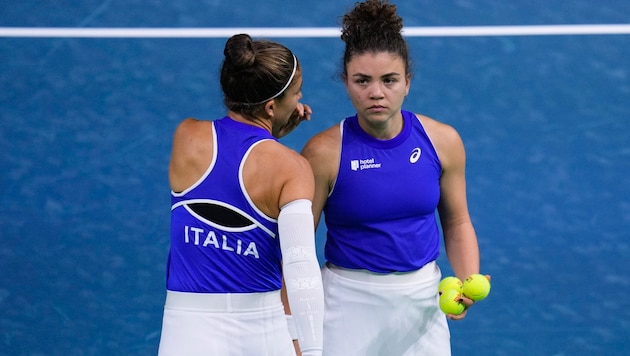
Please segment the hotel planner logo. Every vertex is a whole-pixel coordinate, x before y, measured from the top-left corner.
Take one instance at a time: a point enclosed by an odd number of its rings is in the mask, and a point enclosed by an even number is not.
[[[351,168],[354,172],[355,171],[367,169],[374,169],[381,168],[381,163],[375,163],[375,158],[371,158],[369,159],[351,160]]]

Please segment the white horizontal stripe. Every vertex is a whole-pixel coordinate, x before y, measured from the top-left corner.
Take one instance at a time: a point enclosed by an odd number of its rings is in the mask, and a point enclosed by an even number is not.
[[[603,34],[630,34],[630,25],[619,24],[617,25],[548,25],[526,26],[480,26],[458,27],[411,27],[402,29],[405,36],[504,36],[522,36],[545,35],[580,35]]]
[[[338,37],[340,33],[340,28],[318,28],[314,27],[294,28],[269,28],[247,27],[219,28],[66,28],[44,27],[0,27],[0,37],[55,37],[66,38],[70,37],[79,38],[226,38],[239,33],[247,33],[255,37],[268,37],[287,38],[292,37],[303,38],[314,37],[312,38]],[[546,25],[524,26],[474,26],[452,27],[405,27],[402,32],[406,37],[481,36],[529,36],[552,35],[609,35],[630,34],[630,24],[584,24],[582,25]]]

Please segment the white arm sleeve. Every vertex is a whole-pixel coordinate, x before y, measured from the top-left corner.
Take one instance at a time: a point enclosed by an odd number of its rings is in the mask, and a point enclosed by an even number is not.
[[[279,237],[283,260],[283,272],[290,308],[297,332],[300,348],[304,356],[313,355],[321,355],[323,342],[323,328],[324,298],[320,267],[316,256],[315,243],[314,224],[310,201],[305,199],[299,199],[282,207],[278,218]]]

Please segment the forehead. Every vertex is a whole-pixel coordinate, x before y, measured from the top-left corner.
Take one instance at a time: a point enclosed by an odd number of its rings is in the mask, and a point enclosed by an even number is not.
[[[289,88],[293,88],[300,87],[302,84],[303,80],[302,76],[302,72],[301,68],[297,67],[299,68],[297,69],[291,84],[290,84]]]
[[[365,53],[353,55],[346,65],[347,69],[348,75],[359,74],[376,75],[386,73],[394,73],[392,72],[403,74],[405,73],[405,67],[402,58],[397,54],[389,52],[365,52]]]

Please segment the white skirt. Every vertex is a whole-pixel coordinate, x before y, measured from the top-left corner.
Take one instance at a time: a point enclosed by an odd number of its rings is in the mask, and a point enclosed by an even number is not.
[[[235,294],[188,293],[167,291],[158,355],[163,356],[179,355],[192,356],[198,355],[237,356],[261,355],[274,356],[295,356],[295,351],[289,331],[279,291],[263,293]]]
[[[323,354],[329,356],[374,356],[451,355],[450,334],[445,314],[439,309],[437,288],[442,275],[437,263],[433,262],[416,271],[405,273],[380,274],[362,270],[353,270],[337,267],[328,263],[322,269],[325,297],[324,341]]]

